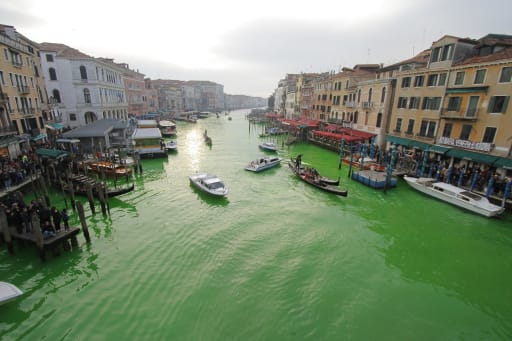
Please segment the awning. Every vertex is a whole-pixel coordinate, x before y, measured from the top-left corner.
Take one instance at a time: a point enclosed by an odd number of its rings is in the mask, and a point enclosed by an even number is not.
[[[480,163],[491,165],[500,158],[499,157],[491,155],[473,152],[455,148],[453,148],[447,151],[446,155],[449,156],[460,159],[468,160]]]
[[[410,148],[415,148],[424,150],[431,147],[432,146],[427,143],[415,140],[389,135],[386,138],[387,141]]]
[[[451,148],[438,145],[430,145],[429,150],[430,151],[442,154],[444,154],[451,149]]]
[[[60,123],[48,123],[44,126],[52,130],[58,130],[63,129],[64,126]]]
[[[56,159],[64,157],[68,155],[68,152],[60,150],[54,149],[50,149],[40,148],[36,150],[36,154],[41,157],[46,157]]]
[[[508,158],[503,158],[499,157],[494,163],[493,166],[497,167],[498,168],[512,169],[512,159]]]
[[[31,138],[31,141],[39,141],[44,139],[47,138],[47,134],[38,134],[40,135]]]

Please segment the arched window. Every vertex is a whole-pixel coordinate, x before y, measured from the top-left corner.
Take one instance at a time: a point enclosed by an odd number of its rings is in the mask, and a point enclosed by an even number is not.
[[[55,88],[52,92],[52,96],[54,100],[55,103],[61,103],[61,101],[60,92],[56,89]]]
[[[84,98],[84,102],[87,103],[91,103],[91,97],[89,89],[85,88],[83,91]]]
[[[79,69],[80,69],[80,75],[82,80],[86,80],[88,79],[87,75],[87,71],[85,67],[85,66],[81,65]]]
[[[48,72],[49,71],[50,80],[57,80],[56,70],[53,68],[49,68]]]
[[[368,98],[368,102],[371,103],[372,97],[372,88],[369,89]]]
[[[382,122],[382,118],[383,114],[382,113],[378,113],[377,118],[376,127],[379,128],[381,127]]]
[[[383,103],[385,99],[386,94],[386,90],[385,86],[382,90],[381,99],[381,103]]]
[[[358,123],[358,112],[357,110],[354,114],[354,123]]]

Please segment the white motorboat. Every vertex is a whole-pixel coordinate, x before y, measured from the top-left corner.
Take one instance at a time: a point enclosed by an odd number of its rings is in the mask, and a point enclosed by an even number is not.
[[[190,181],[194,186],[203,191],[212,195],[222,197],[226,196],[228,194],[228,190],[224,184],[216,175],[204,173],[200,173],[189,176]]]
[[[0,304],[3,304],[8,302],[23,294],[23,292],[18,288],[14,285],[6,282],[0,282]]]
[[[450,184],[437,181],[432,178],[417,178],[406,176],[404,176],[404,180],[413,188],[428,195],[479,214],[488,217],[497,216],[504,212],[505,208],[493,204],[485,197]]]
[[[177,141],[175,140],[170,140],[165,143],[165,148],[167,152],[172,152],[177,150]]]
[[[272,151],[273,152],[277,151],[277,147],[275,143],[269,142],[265,142],[261,144],[260,143],[259,147],[264,150],[268,151]]]
[[[175,123],[169,120],[161,120],[158,122],[158,126],[161,131],[162,136],[166,137],[171,136],[175,136],[177,131]]]
[[[249,163],[245,168],[246,170],[255,172],[259,172],[276,166],[279,165],[282,159],[278,157],[274,156],[261,156],[254,160]]]

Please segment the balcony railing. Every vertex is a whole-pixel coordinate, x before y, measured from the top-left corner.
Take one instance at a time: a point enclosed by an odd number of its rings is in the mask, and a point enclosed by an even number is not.
[[[348,101],[343,104],[346,108],[355,108],[356,104],[354,101]]]
[[[22,113],[26,115],[34,115],[36,113],[36,109],[34,108],[23,108],[21,109],[21,113]]]
[[[30,93],[30,87],[25,85],[22,85],[18,86],[18,89],[21,94],[26,94]]]
[[[477,120],[478,116],[479,110],[478,108],[461,108],[457,109],[447,108],[443,108],[440,113],[440,117],[444,119],[465,120]]]
[[[362,107],[365,109],[369,109],[373,108],[374,105],[373,102],[362,102]]]

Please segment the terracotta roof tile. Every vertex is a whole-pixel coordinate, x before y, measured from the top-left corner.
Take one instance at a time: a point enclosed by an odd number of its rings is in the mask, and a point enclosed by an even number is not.
[[[512,60],[512,47],[510,47],[496,53],[488,55],[482,56],[475,56],[469,57],[459,62],[453,64],[453,66],[458,66],[462,65],[475,64],[490,62],[494,61],[510,59]]]

